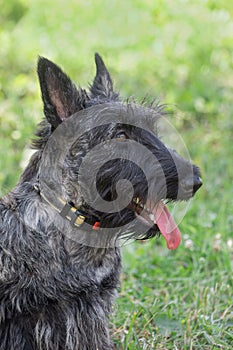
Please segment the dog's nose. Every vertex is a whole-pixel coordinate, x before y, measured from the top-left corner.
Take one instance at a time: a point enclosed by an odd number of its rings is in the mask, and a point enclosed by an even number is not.
[[[183,190],[187,192],[191,192],[191,190],[194,195],[197,191],[202,185],[202,181],[200,177],[199,176],[195,176],[191,179],[186,179],[182,181],[182,186]]]
[[[202,185],[202,180],[201,178],[197,176],[197,177],[194,178],[193,189],[193,193],[194,195],[197,191]]]

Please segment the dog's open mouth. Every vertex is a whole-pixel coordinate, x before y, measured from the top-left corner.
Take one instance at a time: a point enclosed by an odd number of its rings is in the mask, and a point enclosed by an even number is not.
[[[153,228],[158,229],[165,239],[168,249],[174,250],[178,247],[181,241],[181,235],[179,230],[176,224],[169,211],[165,205],[161,200],[156,204],[152,203],[154,202],[147,199],[146,204],[143,205],[139,197],[133,199],[131,207],[134,211],[137,218],[145,224]]]

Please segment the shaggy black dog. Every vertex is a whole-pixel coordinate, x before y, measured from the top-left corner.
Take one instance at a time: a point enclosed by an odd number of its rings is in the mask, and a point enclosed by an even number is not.
[[[108,319],[119,284],[121,261],[119,240],[131,238],[138,239],[149,238],[162,233],[169,249],[176,249],[180,242],[180,233],[163,201],[189,200],[201,185],[199,170],[161,142],[156,133],[157,120],[163,114],[159,105],[138,105],[133,102],[123,103],[113,88],[112,80],[100,56],[95,54],[97,72],[89,91],[78,89],[60,68],[46,58],[39,58],[38,72],[44,106],[45,120],[41,123],[34,145],[36,150],[15,189],[0,201],[0,350],[109,350],[114,348],[109,336]]]

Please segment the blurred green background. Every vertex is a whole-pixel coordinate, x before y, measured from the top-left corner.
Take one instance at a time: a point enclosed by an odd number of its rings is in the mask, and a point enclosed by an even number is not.
[[[157,97],[175,112],[170,117],[172,123],[183,137],[193,160],[202,170],[204,185],[194,200],[190,209],[180,226],[184,238],[182,246],[175,252],[167,252],[162,240],[152,241],[146,244],[135,243],[123,249],[124,257],[123,285],[115,314],[112,321],[113,336],[118,349],[232,349],[233,339],[233,283],[232,279],[233,259],[233,173],[232,169],[233,143],[233,2],[226,0],[156,0],[106,1],[24,0],[0,1],[0,195],[4,194],[16,184],[25,162],[26,152],[37,123],[43,118],[42,106],[36,72],[37,55],[43,55],[55,61],[81,86],[87,87],[94,77],[95,71],[93,56],[96,51],[102,55],[123,97],[134,96],[139,99]]]

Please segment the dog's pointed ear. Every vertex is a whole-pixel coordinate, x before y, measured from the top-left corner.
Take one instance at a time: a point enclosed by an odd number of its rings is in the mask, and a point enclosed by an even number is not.
[[[47,119],[51,125],[55,128],[64,120],[79,110],[84,108],[85,103],[85,99],[87,96],[84,90],[78,91],[75,85],[65,73],[55,64],[49,60],[43,57],[39,57],[38,64],[38,73],[44,107],[44,112]]]
[[[101,57],[98,53],[95,53],[96,73],[93,83],[90,88],[91,96],[94,98],[102,97],[103,98],[107,98],[113,100],[118,98],[118,94],[114,92],[113,87],[113,83],[109,73]]]

